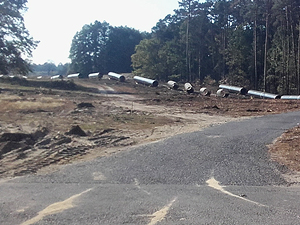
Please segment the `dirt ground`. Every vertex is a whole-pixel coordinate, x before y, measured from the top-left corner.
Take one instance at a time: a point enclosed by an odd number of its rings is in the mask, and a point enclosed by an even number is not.
[[[97,157],[102,157],[119,152],[130,146],[134,146],[164,139],[177,134],[196,131],[206,127],[248,117],[299,110],[299,101],[260,99],[253,99],[232,93],[226,98],[217,97],[213,94],[204,97],[199,91],[200,87],[195,86],[195,93],[189,94],[180,88],[176,90],[169,89],[165,84],[161,84],[157,87],[150,87],[135,83],[130,75],[126,75],[126,82],[111,80],[104,76],[102,80],[92,79],[88,80],[54,81],[46,80],[37,82],[35,77],[27,80],[0,78],[0,85],[0,178],[8,178],[33,173],[39,173],[50,172],[56,169],[58,165],[72,163]],[[300,132],[300,127],[295,127],[276,140],[270,148],[270,153],[273,159],[285,165],[293,171],[300,171],[300,150],[299,146]],[[209,87],[212,93],[216,93],[217,87]]]

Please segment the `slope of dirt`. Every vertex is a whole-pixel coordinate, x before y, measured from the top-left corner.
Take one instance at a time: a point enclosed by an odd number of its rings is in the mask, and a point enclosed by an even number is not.
[[[0,178],[9,177],[52,170],[56,165],[70,163],[80,160],[88,160],[95,157],[101,157],[121,151],[126,147],[159,140],[181,133],[196,131],[205,127],[251,116],[258,116],[273,113],[279,113],[298,109],[299,103],[295,101],[252,99],[231,93],[229,98],[218,98],[213,95],[209,97],[203,96],[198,92],[188,94],[182,90],[170,90],[163,84],[156,88],[136,84],[131,80],[121,82],[109,80],[105,78],[101,80],[86,80],[62,81],[55,84],[48,81],[43,81],[39,83],[35,81],[10,82],[6,80],[0,83],[1,90],[0,97],[1,106],[0,113]]]

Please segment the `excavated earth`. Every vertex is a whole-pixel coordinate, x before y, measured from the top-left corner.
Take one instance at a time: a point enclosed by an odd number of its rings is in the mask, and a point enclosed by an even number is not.
[[[15,78],[0,78],[0,85],[0,178],[5,178],[19,176],[31,173],[41,173],[54,171],[60,165],[114,154],[126,148],[163,139],[177,134],[196,131],[205,127],[253,116],[257,116],[299,110],[299,101],[260,99],[254,99],[232,93],[226,98],[217,97],[213,94],[209,96],[204,96],[199,93],[200,87],[195,86],[195,93],[189,94],[182,89],[172,90],[162,83],[157,87],[150,87],[134,83],[131,75],[127,73],[125,82],[110,80],[105,76],[100,80],[76,80],[62,81],[38,80],[34,78],[26,80]],[[288,166],[291,170],[299,171],[300,152],[299,148],[300,128],[295,127],[276,140],[270,149],[274,159]],[[216,94],[217,87],[209,86],[210,91]]]

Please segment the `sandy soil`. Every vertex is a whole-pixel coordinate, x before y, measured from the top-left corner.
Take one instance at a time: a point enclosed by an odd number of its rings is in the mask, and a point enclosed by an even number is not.
[[[6,81],[0,82],[1,91],[0,126],[0,178],[19,176],[31,173],[51,172],[59,165],[105,156],[119,152],[126,148],[163,139],[178,134],[196,131],[205,127],[234,120],[239,120],[251,116],[258,116],[273,113],[279,113],[299,109],[299,103],[295,101],[286,101],[254,99],[230,93],[230,98],[218,98],[213,95],[209,96],[203,96],[198,92],[188,94],[182,90],[170,90],[163,84],[156,88],[139,85],[129,80],[123,83],[106,79],[100,80],[64,81],[56,84],[46,80],[46,83]],[[288,147],[279,147],[280,151],[286,151]],[[273,159],[287,158],[285,155]],[[299,168],[289,167],[294,170],[299,170]],[[289,166],[285,161],[279,161]],[[289,163],[295,159],[288,159]],[[299,150],[299,146],[294,148]]]

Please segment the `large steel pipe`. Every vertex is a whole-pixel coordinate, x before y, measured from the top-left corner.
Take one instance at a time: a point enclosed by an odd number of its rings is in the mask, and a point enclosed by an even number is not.
[[[79,78],[80,74],[81,73],[77,73],[75,74],[71,74],[67,75],[67,78]]]
[[[101,79],[103,76],[103,74],[99,72],[100,73],[90,73],[88,76],[88,78],[96,78]]]
[[[193,88],[192,84],[188,83],[185,83],[184,86],[185,91],[189,94],[194,92],[194,88]]]
[[[179,86],[175,81],[168,81],[167,84],[169,88],[176,90],[180,87]]]
[[[158,85],[158,81],[156,80],[154,80],[138,76],[134,76],[134,80],[138,83],[151,86],[153,87],[157,87]]]
[[[200,94],[206,96],[210,96],[211,93],[207,88],[203,87],[201,88],[200,89]]]
[[[281,98],[280,95],[273,94],[260,91],[253,90],[249,90],[248,93],[250,95],[254,96],[258,96],[262,98],[276,99],[280,99]]]
[[[53,76],[50,78],[51,80],[56,79],[61,79],[62,81],[63,77],[62,75],[56,75],[54,76]]]
[[[124,82],[125,81],[125,77],[124,76],[113,72],[109,72],[108,75],[109,79],[117,80],[121,82]]]
[[[225,89],[218,89],[216,93],[216,96],[219,97],[225,98],[229,96],[230,95],[223,90]]]
[[[283,95],[282,94],[281,99],[286,100],[300,100],[300,95]]]
[[[228,85],[221,84],[223,85],[219,85],[219,88],[224,89],[231,91],[237,92],[242,95],[246,95],[247,93],[247,89],[243,88],[245,87],[240,87]]]

